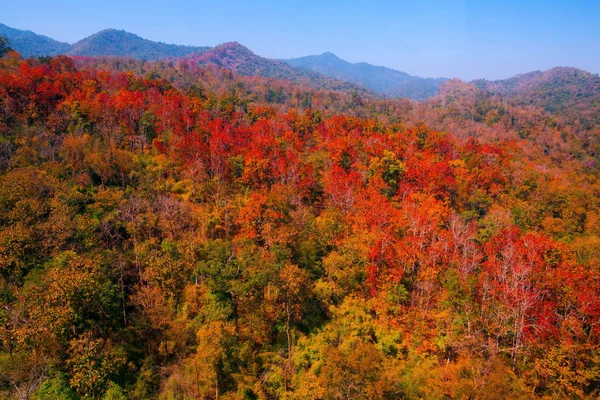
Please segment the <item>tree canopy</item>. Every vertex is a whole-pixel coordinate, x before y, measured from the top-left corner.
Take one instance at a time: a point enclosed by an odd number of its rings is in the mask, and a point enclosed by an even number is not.
[[[0,59],[0,390],[5,397],[85,399],[226,399],[565,398],[594,398],[600,391],[600,198],[598,132],[594,125],[582,128],[567,114],[555,116],[537,108],[527,109],[452,81],[442,95],[424,104],[362,97],[356,93],[318,90],[287,82],[240,76],[217,67],[112,59],[73,59],[61,56],[36,60]]]

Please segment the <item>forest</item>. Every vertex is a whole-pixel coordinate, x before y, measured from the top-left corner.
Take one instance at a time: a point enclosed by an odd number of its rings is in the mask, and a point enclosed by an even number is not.
[[[15,52],[7,52],[0,62],[0,397],[23,399],[471,399],[596,398],[600,391],[600,100],[565,101],[566,107],[545,106],[543,92],[510,93],[456,80],[445,82],[438,95],[424,102],[382,98],[350,88],[317,88],[293,82],[239,74],[213,65],[201,66],[191,60],[138,61],[111,57],[45,57],[25,59]],[[556,70],[574,86],[580,76],[568,70]]]

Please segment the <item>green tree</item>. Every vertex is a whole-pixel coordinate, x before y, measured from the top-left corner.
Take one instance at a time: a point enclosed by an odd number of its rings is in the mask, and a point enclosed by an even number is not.
[[[7,38],[5,37],[0,36],[0,58],[4,57],[4,55],[8,52],[12,51],[12,49],[9,45],[9,42]]]

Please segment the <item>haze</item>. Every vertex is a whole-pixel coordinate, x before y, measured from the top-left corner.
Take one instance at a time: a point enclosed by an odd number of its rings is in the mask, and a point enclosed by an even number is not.
[[[14,2],[2,6],[2,21],[16,28],[29,30],[71,43],[105,28],[123,29],[149,39],[168,43],[212,46],[229,41],[239,41],[261,55],[270,58],[291,58],[330,51],[351,62],[365,62],[389,67],[424,77],[457,77],[468,80],[477,78],[498,79],[533,70],[544,70],[556,66],[572,66],[596,73],[600,73],[600,30],[597,22],[600,17],[600,2],[590,1],[433,1],[404,2],[330,1],[326,4],[313,0],[298,2],[263,1],[259,3],[234,0],[226,3],[209,1],[107,1],[100,2],[65,1],[49,2],[44,1]]]

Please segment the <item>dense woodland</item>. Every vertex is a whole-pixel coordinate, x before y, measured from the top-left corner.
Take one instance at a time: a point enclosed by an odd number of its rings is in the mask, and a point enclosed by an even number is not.
[[[600,122],[591,102],[575,103],[561,110],[520,98],[459,81],[447,81],[439,95],[423,103],[381,99],[366,92],[316,89],[297,83],[241,75],[213,66],[201,67],[189,60],[148,62],[109,58],[48,57],[24,60],[13,51],[0,60],[0,390],[4,397],[26,399],[384,399],[596,398],[600,393]]]

